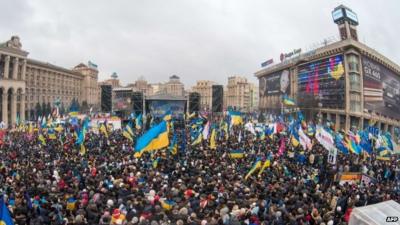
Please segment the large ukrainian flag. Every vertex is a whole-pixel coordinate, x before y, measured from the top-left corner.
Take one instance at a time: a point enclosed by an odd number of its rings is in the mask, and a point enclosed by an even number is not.
[[[135,148],[135,156],[137,157],[141,157],[142,153],[148,151],[157,150],[168,146],[169,144],[168,132],[167,123],[166,121],[163,121],[157,125],[153,127],[140,137],[137,141]]]
[[[243,120],[240,112],[234,111],[229,111],[229,115],[231,119],[231,125],[239,125],[243,123]]]

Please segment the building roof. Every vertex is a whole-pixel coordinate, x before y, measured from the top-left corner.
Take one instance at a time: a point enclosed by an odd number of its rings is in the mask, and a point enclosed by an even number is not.
[[[400,74],[400,66],[370,47],[360,42],[351,39],[348,39],[336,42],[335,42],[308,52],[299,55],[299,56],[291,58],[275,65],[267,67],[255,72],[255,76],[259,78],[259,77],[297,65],[303,63],[315,60],[326,57],[331,55],[343,53],[343,52],[352,47],[359,50],[361,54],[370,57],[392,70],[398,74]]]
[[[27,64],[33,65],[35,66],[44,67],[49,69],[58,70],[63,72],[72,74],[79,75],[81,76],[82,74],[76,71],[58,66],[55,65],[50,63],[28,58],[27,60]]]

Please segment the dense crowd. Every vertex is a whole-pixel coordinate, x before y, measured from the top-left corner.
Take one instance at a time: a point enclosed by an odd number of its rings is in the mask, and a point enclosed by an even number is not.
[[[400,202],[400,165],[395,156],[388,161],[376,160],[375,155],[364,156],[339,154],[334,165],[328,163],[328,152],[314,140],[312,150],[302,150],[291,146],[290,142],[286,142],[286,151],[281,155],[277,154],[283,135],[276,134],[273,138],[267,137],[262,140],[238,127],[228,139],[218,138],[216,150],[211,150],[207,141],[195,146],[182,142],[191,139],[188,130],[175,128],[178,137],[178,154],[173,155],[164,150],[144,154],[141,158],[134,158],[133,143],[126,139],[120,131],[109,132],[108,136],[94,132],[87,133],[85,143],[86,151],[84,155],[76,145],[73,133],[68,128],[57,135],[57,140],[47,140],[45,145],[38,140],[38,134],[29,135],[25,132],[7,132],[4,137],[4,142],[0,147],[0,190],[16,225],[29,224],[35,225],[52,224],[152,224],[194,224],[208,225],[217,224],[232,225],[249,224],[253,225],[270,224],[278,225],[289,224],[303,224],[318,225],[347,224],[353,208],[376,203],[391,199]],[[337,175],[348,171],[361,172],[375,178],[376,182],[368,184],[339,184]],[[266,159],[268,157],[272,164],[261,174],[256,173],[245,179],[256,158]],[[233,160],[228,153],[233,149],[242,149],[246,155],[242,158]],[[237,136],[239,132],[243,137],[239,144]],[[155,158],[160,159],[154,164]]]

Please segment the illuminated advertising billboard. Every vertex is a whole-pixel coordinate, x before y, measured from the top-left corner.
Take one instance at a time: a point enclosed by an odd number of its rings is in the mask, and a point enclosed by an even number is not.
[[[297,97],[298,105],[303,108],[313,108],[321,106],[323,108],[343,109],[345,106],[345,85],[343,55],[338,55],[308,63],[298,66],[298,91]]]
[[[148,109],[147,107],[148,112],[155,116],[155,117],[159,117],[163,116],[169,109],[172,113],[173,118],[182,118],[185,113],[185,111],[186,101],[178,100],[147,100],[146,102]]]
[[[267,76],[261,77],[259,81],[260,93],[261,96],[272,96],[290,94],[290,76],[289,70],[284,70],[282,71],[276,72]]]
[[[371,111],[396,119],[400,119],[400,77],[386,67],[379,63],[367,57],[363,56],[362,58],[363,68],[363,80],[364,102],[364,108]]]

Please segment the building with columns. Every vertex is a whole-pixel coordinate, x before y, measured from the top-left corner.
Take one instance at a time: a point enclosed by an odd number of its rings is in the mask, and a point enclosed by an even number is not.
[[[59,100],[62,106],[67,109],[70,105],[73,99],[78,100],[81,104],[84,100],[93,105],[99,104],[99,90],[96,90],[97,86],[97,71],[87,70],[83,64],[79,64],[75,69],[68,69],[45,62],[27,58],[29,53],[22,49],[22,45],[18,36],[12,36],[10,40],[0,45],[0,118],[2,123],[8,125],[14,125],[18,117],[20,121],[29,120],[34,120],[39,116],[35,106],[49,104],[52,106],[55,101]]]
[[[165,83],[162,84],[160,88],[160,94],[164,94],[166,95],[183,97],[184,95],[184,84],[180,82],[180,78],[178,76],[174,75],[173,75],[169,77],[169,81]]]
[[[206,110],[211,110],[212,106],[212,85],[216,84],[215,82],[208,80],[201,80],[197,81],[195,86],[193,86],[191,91],[194,92],[196,92],[200,94],[200,109],[203,110],[208,111]]]
[[[341,5],[333,10],[332,15],[334,21],[337,25],[340,39],[331,43],[326,42],[313,50],[286,58],[281,56],[281,62],[277,64],[259,70],[255,74],[259,81],[260,109],[265,112],[295,116],[298,110],[302,111],[307,120],[312,120],[324,122],[329,121],[334,124],[336,130],[366,129],[374,121],[376,127],[383,131],[388,131],[393,134],[400,130],[400,66],[372,48],[359,41],[357,31],[358,19],[356,14],[350,9]],[[286,94],[295,100],[296,106],[286,106],[282,104],[282,99]]]
[[[226,91],[224,91],[225,95],[224,97],[225,103],[224,102],[225,107],[233,107],[239,110],[244,111],[250,111],[254,109],[256,105],[254,101],[255,97],[254,91],[255,85],[249,82],[245,77],[236,76],[228,77],[228,83],[226,87]]]

